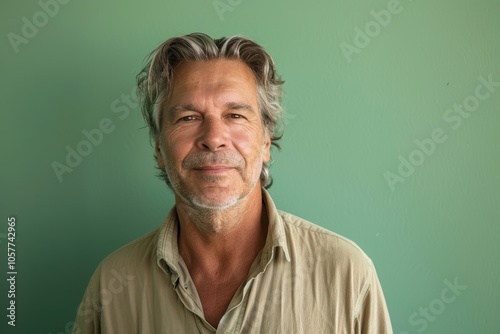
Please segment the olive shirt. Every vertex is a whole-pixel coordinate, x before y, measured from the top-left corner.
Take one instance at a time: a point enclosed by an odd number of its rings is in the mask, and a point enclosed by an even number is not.
[[[339,235],[290,214],[277,210],[268,192],[263,189],[263,199],[269,218],[268,234],[265,245],[252,264],[247,278],[237,290],[216,329],[205,321],[202,305],[195,286],[178,251],[178,219],[174,206],[163,225],[154,231],[114,252],[101,262],[91,279],[79,309],[73,330],[73,334],[104,333],[128,334],[133,333],[155,334],[166,333],[374,333],[378,334],[393,333],[383,294],[373,263],[355,243]]]

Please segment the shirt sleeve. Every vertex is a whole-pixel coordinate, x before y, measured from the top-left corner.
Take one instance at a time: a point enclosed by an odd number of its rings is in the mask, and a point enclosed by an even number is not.
[[[368,277],[363,288],[362,293],[355,317],[354,323],[355,333],[360,334],[392,334],[393,332],[389,314],[381,286],[375,269],[372,263]]]
[[[101,334],[101,327],[100,323],[101,313],[101,304],[98,291],[100,291],[99,287],[100,265],[94,274],[93,274],[78,310],[72,332],[72,334]]]

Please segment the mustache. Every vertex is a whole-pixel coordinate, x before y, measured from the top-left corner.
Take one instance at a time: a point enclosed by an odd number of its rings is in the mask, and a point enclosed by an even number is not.
[[[233,167],[240,170],[244,168],[245,162],[242,156],[235,152],[224,152],[195,152],[188,155],[182,162],[182,167],[187,169],[191,169],[198,168],[209,165],[224,165]]]

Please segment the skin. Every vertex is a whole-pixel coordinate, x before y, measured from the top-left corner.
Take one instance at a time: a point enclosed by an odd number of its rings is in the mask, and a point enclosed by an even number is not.
[[[264,245],[267,233],[267,217],[263,208],[260,177],[262,164],[269,161],[271,140],[263,125],[258,106],[256,81],[253,73],[247,65],[238,60],[215,60],[198,62],[185,62],[175,67],[172,93],[161,114],[161,133],[156,142],[157,163],[159,167],[166,170],[174,190],[180,227],[179,236],[179,250],[197,289],[207,322],[216,328],[236,291],[248,275],[249,268]]]

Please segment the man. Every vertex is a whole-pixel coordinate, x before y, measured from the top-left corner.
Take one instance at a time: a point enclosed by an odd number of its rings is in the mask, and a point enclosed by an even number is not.
[[[92,277],[78,313],[73,333],[392,333],[389,317],[380,285],[372,262],[353,242],[293,215],[277,210],[266,188],[272,183],[269,173],[270,149],[280,139],[279,124],[283,111],[280,105],[283,80],[277,75],[271,56],[260,46],[247,38],[235,37],[214,40],[203,34],[193,34],[167,40],[153,52],[148,63],[137,77],[143,103],[143,112],[155,145],[155,156],[162,177],[175,193],[175,205],[160,228],[114,252],[101,263]]]

